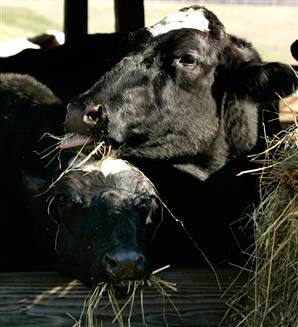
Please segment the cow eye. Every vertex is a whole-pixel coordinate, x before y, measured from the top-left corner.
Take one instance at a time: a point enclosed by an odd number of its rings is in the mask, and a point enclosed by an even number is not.
[[[152,66],[155,60],[156,59],[152,56],[145,58],[143,62],[145,64],[146,68],[148,68]]]
[[[185,54],[181,56],[179,60],[179,63],[185,66],[191,66],[196,65],[197,61],[195,57],[193,55],[189,54]]]
[[[147,216],[149,212],[149,208],[147,204],[144,203],[142,204],[138,207],[139,214],[141,218],[145,219]]]

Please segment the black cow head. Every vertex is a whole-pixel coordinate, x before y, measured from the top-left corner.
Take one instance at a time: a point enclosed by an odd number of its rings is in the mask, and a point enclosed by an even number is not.
[[[193,6],[182,10],[143,32],[145,42],[137,50],[121,60],[113,69],[108,72],[90,89],[69,103],[65,124],[69,131],[92,136],[103,139],[119,148],[119,155],[124,158],[136,158],[166,161],[175,166],[194,174],[202,180],[221,167],[231,158],[248,151],[257,143],[258,105],[277,100],[277,94],[284,96],[290,94],[297,86],[297,79],[293,71],[286,65],[279,63],[262,63],[256,51],[246,42],[226,33],[224,27],[215,15],[203,7]]]
[[[149,272],[149,262],[146,254],[147,246],[150,242],[158,220],[158,208],[157,195],[151,182],[140,172],[122,160],[106,159],[101,162],[89,162],[68,172],[59,179],[50,190],[51,195],[48,204],[48,214],[58,224],[58,229],[55,234],[55,249],[58,254],[59,264],[59,270],[63,273],[79,279],[88,286],[97,285],[98,281],[108,280],[117,283],[123,280],[140,279]],[[27,188],[31,194],[31,201],[33,195],[40,193],[46,182],[38,178],[25,176],[24,180]]]

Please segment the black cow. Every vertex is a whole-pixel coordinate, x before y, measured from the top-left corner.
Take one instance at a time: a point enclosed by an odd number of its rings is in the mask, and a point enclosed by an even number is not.
[[[227,227],[230,221],[238,217],[251,200],[252,195],[245,199],[249,192],[255,195],[254,184],[249,178],[236,178],[234,173],[242,169],[232,159],[250,151],[256,143],[260,104],[266,104],[275,99],[275,90],[282,95],[290,93],[297,83],[291,70],[284,65],[276,63],[264,64],[249,43],[226,34],[222,25],[212,13],[201,7],[193,7],[180,13],[194,15],[193,25],[156,36],[163,28],[173,24],[168,20],[148,30],[143,30],[133,33],[135,52],[125,58],[108,73],[92,88],[70,104],[66,124],[71,131],[102,137],[118,149],[118,155],[128,158],[142,168],[157,186],[162,197],[178,217],[183,219],[186,227],[191,229],[194,238],[204,245],[217,261],[227,256],[230,247]],[[156,249],[152,248],[152,255],[164,263],[198,262],[198,256],[191,247],[184,246],[188,238],[178,224],[167,222],[161,228],[156,244]],[[37,130],[29,117],[29,135]],[[54,122],[54,131],[59,126],[61,119],[51,116]],[[248,189],[243,197],[239,196],[238,191]],[[36,126],[48,119],[38,118]],[[13,168],[8,176],[10,184]],[[94,74],[101,74],[93,67]],[[71,94],[76,87],[70,86]],[[25,126],[20,119],[17,124]],[[199,182],[208,178],[204,183]]]
[[[72,169],[59,179],[48,189],[50,182],[36,177],[25,176],[25,182],[32,207],[38,220],[36,223],[40,225],[40,203],[45,207],[45,200],[41,197],[35,196],[47,190],[46,195],[48,199],[47,211],[51,218],[58,224],[54,229],[49,217],[46,221],[52,235],[51,246],[56,250],[58,258],[58,268],[62,273],[79,279],[87,286],[96,286],[100,281],[107,280],[117,283],[123,280],[138,279],[149,273],[150,267],[147,251],[154,228],[158,223],[160,215],[157,194],[153,185],[141,172],[122,160],[108,157],[98,162],[90,160],[82,165],[80,163],[84,158],[79,157],[74,162],[71,158]]]
[[[195,237],[218,261],[223,258],[222,251],[227,255],[229,247],[229,223],[239,217],[244,210],[257,196],[255,179],[235,177],[237,173],[250,166],[242,158],[263,141],[258,138],[263,131],[262,120],[279,96],[290,95],[297,86],[297,79],[290,67],[281,63],[263,63],[254,48],[247,42],[226,33],[223,25],[213,13],[201,6],[193,6],[184,9],[149,29],[143,30],[143,43],[140,48],[125,57],[108,72],[91,88],[70,102],[65,123],[67,130],[103,139],[118,149],[118,155],[136,164],[153,180],[162,197],[177,216],[182,218]],[[188,260],[194,262],[197,258],[191,248],[182,247],[183,231],[170,232],[165,228],[166,238],[159,241],[165,245],[159,247],[170,261]],[[274,118],[272,130],[278,129],[277,114]]]
[[[158,25],[144,32],[148,44],[141,50],[131,53],[105,75],[90,89],[69,103],[65,126],[71,131],[97,136],[103,133],[107,141],[119,147],[119,156],[126,158],[139,158],[157,161],[166,161],[179,169],[188,171],[203,180],[222,167],[232,158],[248,152],[255,146],[257,139],[258,107],[278,99],[276,92],[282,97],[291,94],[297,86],[297,79],[293,71],[286,65],[279,63],[262,63],[255,50],[247,43],[226,34],[223,25],[211,12],[202,7],[194,6],[179,12],[197,19],[202,26],[197,29],[183,28],[152,36],[161,29]]]
[[[57,168],[56,162],[51,164],[48,156],[43,161],[40,154],[43,150],[55,145],[56,141],[42,136],[46,133],[61,135],[63,131],[63,122],[65,115],[64,104],[49,89],[28,75],[12,74],[0,74],[0,144],[2,152],[0,167],[2,173],[1,184],[2,193],[1,198],[0,241],[0,254],[1,260],[0,269],[11,270],[39,269],[49,266],[50,258],[43,260],[43,250],[38,253],[46,244],[46,236],[39,235],[33,222],[25,197],[22,175],[23,170],[31,171],[41,176],[54,174]],[[37,245],[32,242],[37,235]]]
[[[109,69],[139,44],[141,35],[137,32],[125,33],[95,34],[84,37],[75,41],[69,42],[51,49],[27,49],[15,55],[4,58],[0,58],[0,72],[5,73],[16,73],[29,74],[49,87],[57,96],[63,100],[69,100],[75,95],[85,90],[90,87]]]

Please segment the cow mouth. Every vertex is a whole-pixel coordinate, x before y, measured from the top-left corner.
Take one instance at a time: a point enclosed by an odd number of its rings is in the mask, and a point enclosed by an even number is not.
[[[102,136],[102,138],[99,138],[98,135],[87,135],[76,133],[67,133],[61,140],[58,146],[60,150],[66,150],[79,148],[82,152],[87,152],[91,151],[99,146],[100,144],[103,145],[112,147],[114,150],[119,148],[120,144],[112,139]]]
[[[94,137],[81,134],[73,133],[69,133],[71,134],[66,134],[64,138],[62,139],[60,145],[59,143],[59,148],[62,150],[80,147],[82,147],[92,143],[96,142],[96,141]]]

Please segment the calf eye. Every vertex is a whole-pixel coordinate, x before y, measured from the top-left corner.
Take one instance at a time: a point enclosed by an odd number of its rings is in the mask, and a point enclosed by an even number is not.
[[[56,198],[57,202],[61,205],[64,205],[67,201],[67,196],[63,194],[58,194],[57,196],[56,194]]]
[[[58,206],[62,209],[70,208],[71,207],[75,204],[73,200],[68,196],[64,194],[60,194],[60,193],[56,195],[55,199]]]
[[[183,55],[182,55],[178,61],[181,64],[187,66],[191,66],[196,65],[197,61],[195,57],[193,55],[189,54],[185,54]]]

